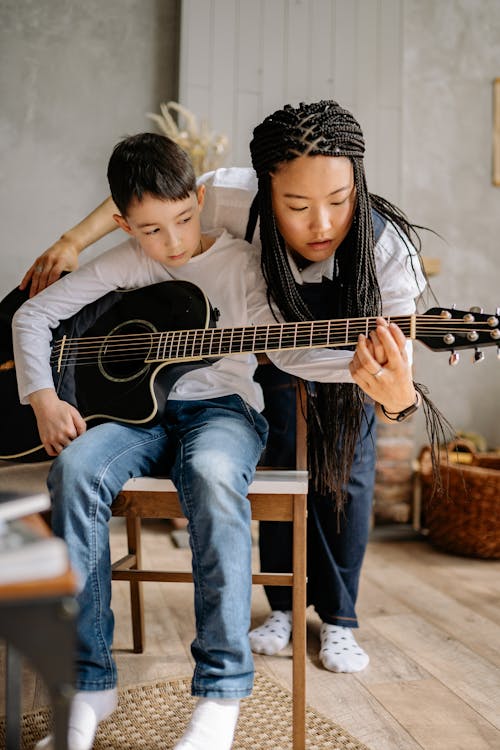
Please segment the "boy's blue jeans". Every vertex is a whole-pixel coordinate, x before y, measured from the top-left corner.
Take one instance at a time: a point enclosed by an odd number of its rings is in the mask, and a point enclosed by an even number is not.
[[[253,661],[247,636],[250,623],[251,561],[250,507],[246,495],[267,436],[267,422],[237,395],[205,401],[168,401],[162,424],[147,429],[110,422],[94,427],[68,445],[53,462],[48,482],[53,504],[52,524],[55,533],[66,540],[72,564],[81,577],[82,587],[79,597],[77,672],[77,690],[100,690],[116,686],[116,668],[111,652],[114,622],[111,606],[111,572],[108,523],[111,516],[111,503],[127,479],[136,476],[162,473],[170,475],[177,488],[183,510],[188,519],[193,562],[196,633],[192,651],[196,664],[192,684],[193,695],[209,697],[241,698],[251,693],[253,682]]]

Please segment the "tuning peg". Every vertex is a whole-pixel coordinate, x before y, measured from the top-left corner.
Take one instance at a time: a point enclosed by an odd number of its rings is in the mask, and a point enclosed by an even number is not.
[[[482,314],[484,309],[478,306],[473,306],[469,308],[469,310],[471,313]]]
[[[449,360],[449,364],[450,366],[454,366],[458,365],[459,361],[460,358],[459,353],[454,350],[453,350],[450,355]]]
[[[476,364],[484,360],[484,354],[481,350],[477,349],[476,349],[473,356],[473,363]]]

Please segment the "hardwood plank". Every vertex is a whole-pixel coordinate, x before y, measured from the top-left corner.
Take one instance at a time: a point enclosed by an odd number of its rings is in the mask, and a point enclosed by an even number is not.
[[[369,668],[356,674],[356,678],[362,683],[368,686],[377,683],[391,683],[394,689],[399,689],[399,683],[420,680],[429,678],[429,673],[408,656],[405,651],[386,638],[383,632],[379,632],[372,624],[372,618],[367,618],[356,634],[356,640],[370,656]]]
[[[370,690],[374,695],[396,720],[406,727],[421,748],[425,750],[490,750],[500,746],[500,733],[485,720],[480,718],[473,710],[437,680],[432,678],[413,682],[400,682],[396,691],[392,683],[370,685]]]
[[[335,674],[327,671],[316,664],[308,664],[307,677],[307,702],[339,724],[373,750],[420,750],[420,747],[405,728],[400,725],[387,710],[353,674]]]
[[[500,729],[500,671],[490,663],[428,622],[423,617],[416,615],[398,615],[371,619],[371,624],[388,639],[404,650],[409,657],[426,670],[494,726]]]
[[[386,568],[381,568],[382,559],[387,560],[387,549],[380,554],[374,549],[370,551],[375,563],[367,574],[367,578],[393,593],[399,592],[399,598],[413,611],[421,614],[425,612],[425,618],[458,639],[465,645],[492,663],[500,667],[500,628],[498,623],[476,613],[475,608],[459,602],[450,593],[450,575],[448,570],[446,574],[438,575],[434,567],[426,565],[421,559],[405,555],[403,563],[401,554],[396,555],[398,564],[393,575],[388,575]],[[495,581],[495,586],[500,591],[500,584]],[[476,636],[481,631],[481,637]]]
[[[366,575],[362,575],[359,591],[357,606],[358,617],[361,624],[367,618],[371,616],[406,613],[410,613],[411,609],[396,595],[397,592],[389,593],[384,584],[380,585],[375,581],[373,577],[370,578]]]

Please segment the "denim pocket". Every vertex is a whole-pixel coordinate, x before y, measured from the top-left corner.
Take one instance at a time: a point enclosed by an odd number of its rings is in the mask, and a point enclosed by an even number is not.
[[[264,416],[251,407],[241,396],[237,395],[235,397],[240,405],[242,413],[246,416],[249,422],[253,426],[260,437],[264,448],[266,443],[269,431],[268,423]]]

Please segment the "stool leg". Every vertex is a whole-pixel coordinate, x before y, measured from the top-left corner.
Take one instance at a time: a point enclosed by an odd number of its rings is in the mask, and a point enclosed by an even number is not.
[[[11,644],[7,643],[6,652],[6,750],[18,750],[20,744],[21,688],[21,656],[17,650]]]
[[[292,611],[293,651],[293,750],[305,750],[305,713],[306,691],[306,586],[307,582],[306,561],[306,547],[307,543],[306,530],[307,509],[306,500],[306,495],[296,495],[294,499],[293,524],[293,597]]]
[[[69,708],[74,689],[75,621],[78,609],[76,602],[72,597],[59,597],[54,599],[41,599],[35,602],[21,602],[17,605],[9,606],[2,614],[2,632],[9,644],[7,659],[7,687],[12,699],[8,698],[7,717],[7,725],[14,720],[19,728],[20,665],[18,652],[22,652],[42,678],[52,698],[55,750],[67,750],[67,731]],[[16,750],[19,746],[18,737],[12,732],[6,746],[10,750]]]
[[[139,581],[130,581],[131,614],[132,620],[133,644],[133,649],[134,653],[143,653],[145,645],[144,611],[142,583]],[[142,567],[141,524],[141,518],[128,516],[126,517],[127,529],[128,553],[135,556],[135,564],[132,568],[139,571]]]

